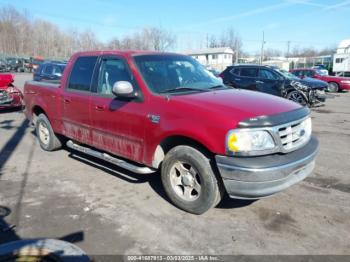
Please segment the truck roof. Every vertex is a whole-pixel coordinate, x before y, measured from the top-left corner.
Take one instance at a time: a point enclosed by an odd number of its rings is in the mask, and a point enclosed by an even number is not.
[[[75,55],[80,56],[97,56],[107,54],[113,54],[125,56],[145,55],[158,55],[156,54],[163,55],[182,55],[180,54],[169,52],[152,51],[140,50],[97,50],[95,51],[89,51],[79,52],[75,53]]]

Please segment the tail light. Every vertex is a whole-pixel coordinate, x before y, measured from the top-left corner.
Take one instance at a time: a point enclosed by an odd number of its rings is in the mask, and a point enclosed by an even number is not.
[[[219,77],[223,79],[224,78],[224,74],[222,72],[221,74],[220,72]]]

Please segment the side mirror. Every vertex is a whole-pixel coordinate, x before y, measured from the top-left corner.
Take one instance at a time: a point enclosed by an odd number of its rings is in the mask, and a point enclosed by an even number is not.
[[[116,96],[118,97],[131,98],[136,97],[136,95],[134,91],[134,89],[131,83],[127,81],[118,81],[116,82],[115,82],[112,89],[112,93]]]

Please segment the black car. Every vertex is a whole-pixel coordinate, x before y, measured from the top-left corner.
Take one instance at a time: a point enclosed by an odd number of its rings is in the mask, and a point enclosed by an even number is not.
[[[36,81],[51,81],[56,82],[60,80],[63,74],[64,69],[66,65],[65,63],[47,62],[43,62],[45,63],[40,64],[37,70],[35,70],[33,79]]]
[[[237,88],[246,89],[254,91],[258,91],[286,98],[301,104],[310,106],[326,101],[325,91],[329,85],[327,83],[319,80],[309,79],[302,80],[286,71],[267,66],[253,65],[236,65],[227,67],[221,75],[223,79],[224,84]]]
[[[13,57],[9,57],[5,59],[7,60],[6,61],[9,71],[16,72],[25,72],[25,59],[23,58]]]
[[[9,70],[9,66],[7,64],[6,60],[2,59],[0,59],[0,72],[8,72]]]

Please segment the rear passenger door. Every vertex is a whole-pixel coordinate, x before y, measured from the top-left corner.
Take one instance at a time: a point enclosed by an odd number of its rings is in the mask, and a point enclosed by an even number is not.
[[[257,84],[257,91],[258,91],[266,93],[273,95],[280,96],[283,94],[281,92],[284,81],[275,73],[271,70],[267,68],[260,68],[259,71],[258,79]]]
[[[91,84],[95,67],[98,57],[96,56],[80,56],[75,60],[62,96],[62,117],[63,131],[64,135],[76,141],[86,144],[91,144],[91,123],[90,106],[89,106],[91,98]]]
[[[241,66],[240,71],[239,81],[237,81],[237,87],[244,89],[256,91],[257,90],[258,78],[258,68],[256,67],[242,67]]]

